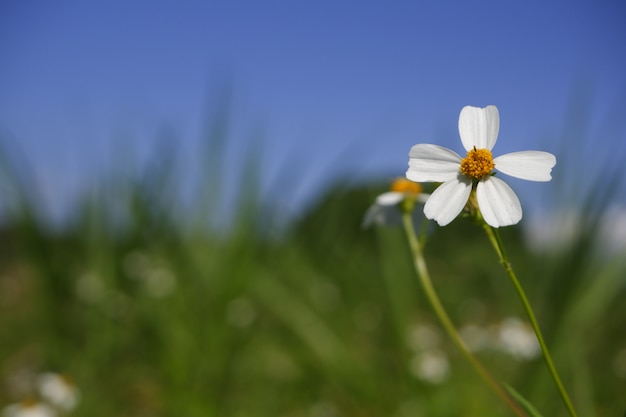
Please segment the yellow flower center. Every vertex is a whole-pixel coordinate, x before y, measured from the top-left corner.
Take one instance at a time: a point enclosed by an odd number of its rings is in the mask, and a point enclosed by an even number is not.
[[[417,183],[404,178],[397,178],[391,185],[391,191],[415,195],[419,194],[422,190],[421,185]]]
[[[478,149],[474,148],[467,152],[467,156],[461,160],[460,172],[474,179],[479,179],[490,173],[494,169],[495,165],[493,161],[492,153],[487,149]]]

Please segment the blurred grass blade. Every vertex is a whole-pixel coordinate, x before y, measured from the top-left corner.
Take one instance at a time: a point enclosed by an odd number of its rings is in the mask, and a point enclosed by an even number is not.
[[[527,412],[533,417],[543,417],[536,409],[533,405],[511,386],[505,383],[503,384],[507,390],[519,403],[524,409]]]

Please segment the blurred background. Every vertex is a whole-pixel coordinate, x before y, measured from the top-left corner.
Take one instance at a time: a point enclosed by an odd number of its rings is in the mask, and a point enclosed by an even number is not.
[[[502,123],[494,155],[531,148],[553,152],[559,160],[549,184],[507,180],[519,194],[525,214],[521,224],[501,231],[512,261],[527,290],[563,378],[580,415],[622,415],[626,407],[626,265],[626,186],[621,168],[626,156],[626,7],[621,1],[435,2],[190,2],[4,1],[0,3],[0,406],[44,399],[37,383],[45,372],[64,374],[81,395],[76,405],[63,412],[78,416],[433,416],[497,416],[510,414],[478,379],[442,333],[416,281],[402,231],[395,226],[362,228],[363,213],[395,177],[405,175],[409,148],[418,142],[435,143],[463,152],[456,128],[461,107],[497,105]],[[462,218],[443,229],[430,225],[426,254],[437,290],[466,339],[499,380],[510,383],[546,416],[565,415],[514,291],[481,230]]]

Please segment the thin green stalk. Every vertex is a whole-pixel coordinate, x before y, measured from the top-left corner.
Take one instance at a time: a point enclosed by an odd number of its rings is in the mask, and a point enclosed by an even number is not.
[[[446,331],[453,342],[482,378],[505,403],[520,417],[527,417],[526,415],[503,389],[494,379],[468,348],[458,333],[454,325],[445,310],[432,284],[420,243],[415,233],[414,227],[410,211],[405,210],[402,215],[404,228],[407,236],[408,241],[414,260],[414,264],[421,284],[428,299],[438,318]]]
[[[503,243],[497,230],[493,228],[483,221],[482,225],[504,268],[507,274],[511,280],[522,302],[535,333],[539,343],[546,363],[562,399],[569,413],[573,417],[577,417],[575,410],[555,367],[547,346],[545,342],[533,310],[525,293],[509,261],[505,251]]]

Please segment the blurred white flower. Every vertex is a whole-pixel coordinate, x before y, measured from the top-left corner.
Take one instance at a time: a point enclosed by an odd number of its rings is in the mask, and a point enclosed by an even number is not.
[[[540,151],[526,151],[510,153],[494,158],[491,151],[496,142],[499,129],[499,114],[497,108],[493,105],[483,108],[467,106],[461,110],[458,126],[462,143],[468,154],[464,159],[451,149],[431,144],[417,144],[412,147],[409,154],[409,167],[406,173],[407,179],[420,182],[442,182],[425,204],[424,213],[427,218],[434,220],[441,226],[449,224],[465,207],[472,191],[475,187],[477,204],[485,221],[493,227],[507,226],[518,223],[522,217],[521,205],[514,191],[502,180],[494,176],[493,169],[511,176],[532,181],[549,181],[551,177],[551,170],[557,162],[555,156],[549,153]]]
[[[535,358],[540,352],[540,347],[533,329],[526,323],[514,317],[509,317],[502,322],[498,329],[498,347],[503,351],[518,359],[525,360],[529,360]]]
[[[6,406],[3,410],[3,417],[56,417],[57,415],[53,408],[46,404],[34,401],[25,401],[13,404]]]
[[[398,178],[392,184],[389,191],[381,194],[377,197],[374,204],[367,209],[363,222],[363,227],[367,227],[373,224],[380,225],[389,225],[395,222],[391,219],[399,218],[400,211],[397,206],[405,200],[408,199],[423,203],[427,201],[429,194],[423,193],[421,185],[415,182],[402,178]]]
[[[449,374],[449,363],[445,354],[439,350],[430,350],[414,355],[410,364],[410,370],[415,376],[424,381],[433,384],[438,384],[443,382]]]
[[[67,377],[63,375],[48,372],[40,375],[37,382],[38,389],[41,397],[55,407],[66,412],[72,410],[76,407],[79,397],[79,391],[72,381]]]
[[[430,324],[424,323],[418,323],[409,330],[407,337],[407,343],[411,349],[417,352],[436,348],[441,343],[441,336],[439,330]]]
[[[530,217],[524,228],[525,236],[529,243],[529,248],[536,251],[541,252],[548,250],[557,251],[567,250],[587,233],[590,226],[594,227],[593,232],[596,240],[595,249],[600,253],[606,256],[610,256],[623,253],[626,248],[626,204],[613,204],[606,207],[597,219],[585,215],[583,211],[572,208],[540,213]]]
[[[175,291],[177,286],[177,279],[175,274],[170,270],[164,267],[158,265],[158,263],[146,253],[139,250],[135,250],[128,253],[124,258],[122,263],[122,267],[126,275],[140,283],[148,295],[155,298],[163,298],[169,295]]]
[[[470,351],[474,352],[478,352],[483,350],[489,347],[490,343],[490,338],[489,329],[476,324],[465,324],[459,331],[461,337],[466,344]]]
[[[552,212],[539,213],[529,217],[529,221],[525,222],[523,231],[531,249],[539,252],[543,252],[547,250],[560,250],[569,248],[579,237],[584,228],[584,218],[580,212],[573,210],[565,211],[561,210]]]

